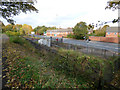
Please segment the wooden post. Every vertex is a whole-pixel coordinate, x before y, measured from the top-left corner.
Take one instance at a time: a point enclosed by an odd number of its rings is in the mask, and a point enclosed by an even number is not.
[[[50,47],[52,47],[52,37],[50,37]]]
[[[61,42],[62,44],[63,42],[63,37],[62,35]]]

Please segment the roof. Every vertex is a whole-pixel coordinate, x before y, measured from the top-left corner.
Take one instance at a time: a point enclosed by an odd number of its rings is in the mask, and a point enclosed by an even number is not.
[[[72,32],[74,30],[70,29],[57,29],[53,30],[47,30],[47,32],[70,32],[68,31]]]
[[[106,33],[107,32],[119,32],[120,34],[120,27],[107,27]]]

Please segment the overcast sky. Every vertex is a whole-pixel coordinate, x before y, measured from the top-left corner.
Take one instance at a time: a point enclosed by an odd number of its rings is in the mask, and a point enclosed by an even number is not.
[[[28,13],[26,14],[22,13],[19,15],[14,17],[14,19],[16,22],[16,24],[26,24],[30,25],[34,28],[38,26],[43,26],[41,25],[50,26],[55,26],[59,28],[59,27],[64,28],[70,27],[74,27],[78,22],[83,21],[87,23],[88,24],[92,23],[96,23],[100,20],[101,21],[112,21],[113,19],[118,17],[118,13],[117,9],[116,11],[109,10],[105,10],[105,8],[107,5],[107,1],[110,1],[108,0],[37,0],[37,4],[36,2],[35,6],[39,11],[39,13],[31,12],[33,13]],[[6,26],[8,23],[5,21],[7,20],[2,19],[2,20]],[[110,26],[116,26],[119,24],[112,24],[111,22]]]

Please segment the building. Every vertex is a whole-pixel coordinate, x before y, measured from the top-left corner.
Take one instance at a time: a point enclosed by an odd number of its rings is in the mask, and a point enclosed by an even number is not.
[[[59,37],[63,37],[61,36],[65,37],[69,34],[73,34],[73,30],[71,29],[58,29],[54,30],[47,30],[46,35],[48,36]]]
[[[93,36],[89,36],[89,39],[95,41],[108,42],[115,43],[119,43],[120,45],[120,27],[107,27],[106,34],[106,36],[105,37]]]
[[[116,37],[120,36],[120,27],[107,27],[106,33],[106,37]]]

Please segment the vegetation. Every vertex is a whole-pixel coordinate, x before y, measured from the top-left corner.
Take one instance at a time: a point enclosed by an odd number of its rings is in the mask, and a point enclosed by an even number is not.
[[[94,29],[94,25],[89,24],[87,27],[88,30],[92,29],[93,30]]]
[[[118,4],[119,6],[120,2],[119,0],[109,0],[108,2],[108,6],[107,4],[106,9],[111,9],[115,10],[118,9]]]
[[[34,31],[36,34],[44,35],[42,34],[47,31],[49,28],[49,30],[56,29],[56,27],[51,27],[41,26],[37,26],[37,27],[33,29],[31,25],[23,24],[24,25],[18,24],[15,25],[9,24],[5,26],[2,21],[0,21],[1,23],[2,29],[2,33],[5,33],[10,36],[11,35],[25,35],[32,34],[30,33]]]
[[[101,29],[101,27],[96,30],[93,30],[95,31],[88,36],[103,36],[103,38],[106,34],[107,27],[109,27],[109,25],[104,25]]]
[[[13,31],[13,25],[9,24],[5,26],[4,26],[2,30],[3,33],[7,31]]]
[[[22,24],[21,32],[23,32],[23,34],[28,35],[29,33],[30,35],[33,30],[31,25],[24,24],[23,26]]]
[[[118,9],[120,4],[120,0],[109,0],[107,4],[108,4],[105,9],[112,9],[113,11]],[[113,20],[112,22],[114,23],[119,22],[120,18],[119,16],[118,18]]]
[[[43,35],[45,31],[46,32],[48,30],[58,29],[56,27],[52,27],[40,26],[36,26],[38,27],[34,28],[34,31],[36,34]]]
[[[20,24],[15,24],[17,25],[13,25],[13,31],[18,32],[19,32],[22,27],[22,25]]]
[[[2,0],[1,0],[0,1],[1,2],[3,3],[0,3],[1,9],[0,8],[1,15],[3,18],[7,20],[7,22],[12,23],[10,24],[14,24],[14,21],[11,17],[15,16],[21,13],[21,12],[26,13],[27,13],[27,11],[31,12],[32,11],[38,12],[38,11],[34,6],[34,1],[32,0],[27,0],[25,1],[21,0],[23,1],[19,0],[14,0],[16,1],[12,0],[11,1],[11,2],[8,0],[4,1],[6,2],[2,2]]]
[[[86,37],[88,32],[87,30],[87,26],[85,22],[81,22],[77,23],[73,29],[74,34],[76,39],[84,39],[85,35]]]
[[[59,49],[57,50],[57,54],[54,54],[43,49],[39,50],[35,49],[29,42],[22,38],[17,36],[10,36],[10,42],[3,45],[5,49],[3,49],[3,58],[6,57],[7,59],[5,63],[7,66],[8,67],[2,71],[7,71],[6,76],[2,76],[5,77],[7,77],[7,85],[5,86],[12,88],[19,88],[23,89],[28,88],[91,88],[96,87],[98,84],[99,78],[104,76],[105,75],[108,68],[111,69],[115,68],[114,67],[113,63],[114,59],[108,60],[100,58],[94,56],[90,56],[71,50]],[[111,67],[106,67],[109,66]]]
[[[35,33],[38,34],[43,35],[45,31],[46,32],[47,31],[47,27],[43,26],[36,26],[38,27],[34,28]]]
[[[24,25],[18,24],[15,25],[9,24],[5,26],[3,26],[2,31],[2,33],[5,33],[10,36],[11,35],[26,35],[31,34],[32,30],[33,32],[32,26],[25,24]]]
[[[19,36],[21,34],[18,32],[8,31],[4,32],[9,36],[15,36],[13,35]]]
[[[75,38],[75,35],[73,34],[69,34],[68,33],[67,38]]]
[[[25,43],[24,39],[21,38],[17,36],[11,36],[10,39],[11,44],[12,42],[15,43],[22,45],[26,44]]]
[[[49,57],[45,57],[47,52],[40,51],[42,52],[37,53],[37,51],[35,51],[34,47],[30,46],[30,47],[27,45],[31,45],[31,44],[23,39],[24,42],[22,42],[23,44],[21,45],[21,41],[19,39],[17,43],[16,42],[17,39],[13,38],[15,37],[10,37],[11,43],[8,43],[4,45],[7,51],[4,50],[3,53],[3,57],[7,57],[7,58],[6,62],[8,66],[7,67],[4,71],[8,71],[7,72],[6,76],[2,76],[8,78],[7,85],[5,86],[12,88],[19,88],[23,89],[28,88],[65,88],[75,88],[79,87],[86,88],[88,87],[87,82],[81,82],[81,84],[77,84],[75,81],[77,80],[73,78],[67,78],[64,74],[64,72],[60,74],[58,73],[50,63],[48,58],[51,58],[47,55]],[[32,53],[31,51],[32,49]],[[78,85],[80,86],[77,86]]]
[[[1,30],[0,28],[0,33],[2,33],[5,26],[3,22],[0,20],[0,24]]]

